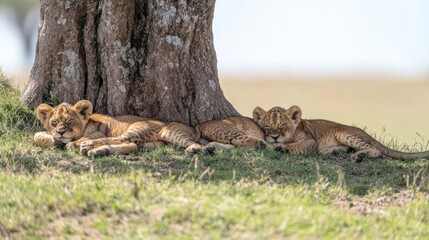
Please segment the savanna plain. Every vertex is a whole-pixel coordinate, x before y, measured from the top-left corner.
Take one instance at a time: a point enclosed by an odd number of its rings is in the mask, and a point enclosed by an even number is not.
[[[7,239],[228,239],[429,239],[429,159],[403,161],[384,158],[355,163],[345,154],[322,156],[313,153],[303,156],[295,156],[267,150],[239,149],[228,151],[216,151],[214,156],[198,155],[187,157],[181,148],[165,147],[150,151],[141,151],[125,156],[113,156],[91,159],[75,153],[54,149],[39,149],[32,144],[32,137],[40,128],[33,112],[19,102],[20,91],[10,85],[4,73],[0,77],[0,237]],[[254,76],[249,78],[221,77],[221,86],[227,98],[244,116],[250,116],[255,105],[263,107],[299,105],[303,110],[303,118],[323,118],[364,128],[379,140],[391,148],[407,151],[428,150],[429,127],[427,121],[429,114],[429,78],[407,80],[363,77],[358,79],[319,79],[288,76],[263,78]]]

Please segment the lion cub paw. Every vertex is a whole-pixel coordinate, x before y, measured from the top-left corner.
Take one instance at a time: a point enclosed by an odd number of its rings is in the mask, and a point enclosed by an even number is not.
[[[87,156],[92,157],[99,157],[104,156],[111,155],[111,152],[108,146],[102,146],[95,149],[91,150],[87,152]]]
[[[215,152],[216,148],[213,146],[204,146],[202,149],[204,153],[204,154],[212,156],[216,153]]]
[[[185,149],[185,154],[189,156],[191,156],[201,151],[202,150],[202,146],[198,144],[193,144],[189,146]]]
[[[87,141],[85,141],[80,144],[80,153],[83,155],[88,155],[89,151],[93,149],[94,149],[94,145],[93,141],[89,140]]]
[[[42,147],[54,147],[63,148],[65,144],[59,140],[55,139],[52,135],[46,132],[37,132],[34,136],[34,141],[37,146]]]
[[[268,145],[264,140],[259,140],[259,141],[256,148],[259,149],[265,149],[269,146]]]
[[[283,153],[289,153],[289,151],[286,147],[282,146],[277,146],[273,149],[276,151]]]
[[[358,163],[363,161],[367,156],[367,154],[363,152],[358,152],[360,153],[355,153],[351,155],[351,159],[356,162]]]
[[[70,142],[65,145],[66,150],[68,151],[72,151],[76,150],[80,148],[80,145],[76,142],[78,141],[72,141],[74,142]]]

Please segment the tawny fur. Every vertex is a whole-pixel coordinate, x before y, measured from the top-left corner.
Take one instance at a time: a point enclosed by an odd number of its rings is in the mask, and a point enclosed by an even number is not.
[[[197,125],[196,129],[202,138],[202,143],[207,144],[206,147],[211,147],[223,149],[228,149],[236,147],[245,146],[260,148],[266,147],[266,144],[264,140],[264,133],[260,127],[251,119],[246,117],[232,117],[228,118],[220,119],[210,121]]]
[[[357,151],[351,155],[352,160],[361,161],[364,157],[373,158],[377,158],[381,156],[385,156],[398,159],[429,158],[429,151],[410,153],[402,152],[390,149],[383,145],[365,132],[365,131],[359,128],[345,125],[325,120],[309,120],[301,119],[302,113],[301,109],[297,106],[293,106],[286,110],[280,107],[275,107],[268,111],[266,111],[259,107],[255,108],[253,113],[255,122],[259,124],[260,127],[264,129],[266,141],[278,145],[277,149],[286,152],[298,154],[303,154],[314,150],[322,154],[329,154],[335,152],[346,152],[353,150]]]
[[[195,153],[201,150],[203,146],[195,141],[197,136],[194,129],[181,123],[170,122],[166,122],[150,119],[146,119],[135,116],[125,116],[111,117],[106,115],[96,114],[92,114],[93,109],[92,105],[89,101],[83,100],[77,103],[73,106],[67,103],[63,103],[54,108],[46,104],[42,104],[36,109],[37,116],[43,125],[46,132],[39,132],[35,134],[34,139],[35,144],[42,147],[47,147],[66,144],[67,150],[80,149],[81,153],[90,156],[95,156],[108,155],[116,153],[121,154],[127,154],[135,150],[139,147],[151,148],[170,143],[186,148],[186,153],[190,154]]]

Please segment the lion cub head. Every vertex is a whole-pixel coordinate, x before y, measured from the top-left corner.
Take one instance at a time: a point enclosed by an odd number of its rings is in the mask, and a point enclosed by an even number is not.
[[[288,143],[292,141],[296,129],[301,122],[302,110],[297,106],[293,106],[286,110],[280,107],[275,107],[267,111],[266,111],[260,107],[256,107],[253,112],[253,118],[256,123],[264,130],[266,137],[266,141],[272,143]]]
[[[66,144],[71,141],[74,141],[82,137],[85,130],[86,126],[93,111],[93,107],[91,103],[85,100],[81,100],[74,105],[73,106],[67,103],[63,103],[54,108],[46,104],[42,104],[37,107],[36,112],[37,117],[41,122],[46,130],[56,139]]]

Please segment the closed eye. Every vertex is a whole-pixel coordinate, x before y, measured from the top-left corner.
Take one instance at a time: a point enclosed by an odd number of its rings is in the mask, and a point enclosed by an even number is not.
[[[282,124],[278,127],[281,128],[287,127],[286,126],[286,124]]]
[[[66,124],[71,124],[73,121],[73,119],[68,119],[66,122]]]
[[[268,130],[272,128],[269,126],[264,126],[263,128]]]
[[[51,121],[50,123],[52,127],[56,127],[58,123],[56,122],[58,121]]]

